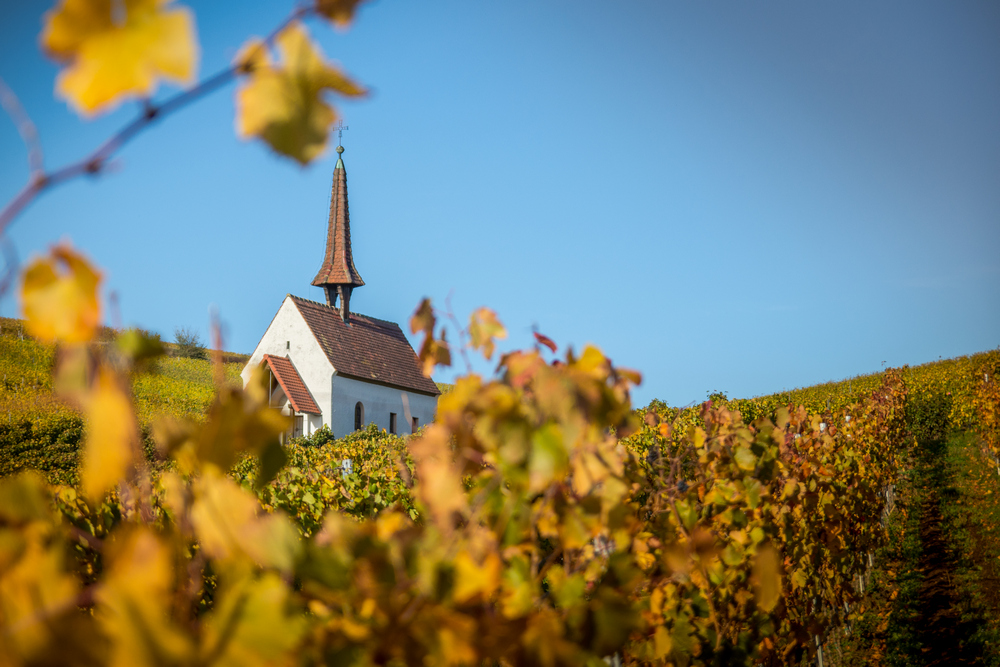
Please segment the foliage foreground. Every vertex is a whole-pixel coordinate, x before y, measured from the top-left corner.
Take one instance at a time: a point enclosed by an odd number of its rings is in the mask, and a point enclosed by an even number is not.
[[[874,551],[886,540],[884,524],[902,454],[907,447],[907,377],[892,369],[824,408],[790,408],[787,401],[706,404],[696,411],[650,410],[643,419],[632,410],[628,393],[640,375],[615,366],[594,347],[555,360],[556,344],[539,335],[540,348],[503,355],[494,379],[468,374],[440,399],[436,422],[408,442],[365,436],[330,448],[280,447],[288,420],[269,407],[266,388],[252,380],[244,391],[228,385],[220,362],[206,418],[193,420],[182,405],[173,418],[154,422],[134,406],[144,389],[131,381],[163,346],[135,331],[111,345],[96,345],[101,274],[67,244],[25,269],[22,299],[30,333],[43,344],[57,343],[52,379],[34,377],[22,395],[50,390],[83,419],[72,442],[84,438],[78,469],[59,487],[30,472],[0,478],[0,665],[377,665],[596,665],[615,653],[629,664],[799,664],[852,614]],[[63,0],[46,17],[40,44],[62,67],[56,91],[84,115],[101,113],[130,98],[142,99],[140,115],[87,158],[47,173],[32,132],[25,132],[31,160],[30,181],[0,213],[0,232],[40,191],[74,178],[98,173],[122,146],[150,123],[237,78],[237,133],[260,139],[278,154],[306,165],[324,151],[337,114],[327,96],[361,97],[366,91],[323,57],[301,22],[309,16],[340,27],[350,23],[359,0],[316,0],[304,3],[266,38],[250,40],[227,69],[156,105],[150,100],[160,81],[193,82],[197,64],[193,14],[167,0]],[[978,415],[988,453],[997,461],[998,392],[993,363],[961,414]],[[426,301],[410,323],[425,335],[420,355],[426,373],[452,356]],[[480,309],[467,328],[471,346],[490,358],[504,329],[491,311]],[[151,467],[143,436],[150,429],[161,461]]]
[[[154,352],[141,336],[126,336],[113,348],[88,344],[94,334],[96,271],[65,245],[44,260],[50,270],[26,273],[24,301],[37,304],[26,322],[35,337],[60,341],[52,383],[62,398],[77,405],[88,421],[78,487],[50,486],[32,473],[0,479],[0,664],[11,665],[62,663],[151,665],[380,664],[596,664],[616,652],[629,664],[795,664],[816,651],[827,632],[849,618],[872,553],[886,540],[882,521],[908,437],[904,374],[888,370],[871,393],[826,415],[784,407],[747,425],[738,412],[708,401],[696,414],[649,411],[643,420],[630,406],[629,391],[639,374],[615,367],[595,347],[560,358],[540,348],[503,355],[495,379],[468,374],[440,399],[436,422],[408,441],[363,432],[353,440],[280,447],[287,420],[269,407],[262,383],[239,390],[222,381],[205,420],[172,418],[152,425],[163,462],[152,471],[143,453],[127,377]],[[451,356],[427,302],[410,324],[427,335],[421,354],[432,365]],[[470,345],[490,357],[503,329],[491,311],[479,310],[469,328]]]

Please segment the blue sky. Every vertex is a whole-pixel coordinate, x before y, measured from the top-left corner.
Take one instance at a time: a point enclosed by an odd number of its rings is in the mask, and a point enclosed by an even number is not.
[[[462,322],[478,305],[493,307],[512,334],[503,349],[529,345],[532,326],[564,345],[596,344],[618,363],[645,373],[636,404],[659,398],[682,406],[720,389],[732,396],[756,395],[877,370],[996,348],[1000,335],[1000,4],[985,2],[606,2],[539,0],[492,2],[379,0],[363,7],[353,28],[344,33],[309,24],[323,50],[374,91],[368,100],[338,105],[350,130],[344,134],[356,265],[367,284],[351,299],[354,310],[404,324],[422,296],[449,303]],[[322,257],[334,152],[304,169],[234,135],[232,85],[154,126],[121,153],[115,172],[48,191],[15,222],[10,235],[23,260],[67,236],[106,270],[105,288],[117,292],[123,322],[172,335],[175,326],[189,326],[208,338],[209,307],[218,307],[230,349],[250,353],[286,293],[322,300],[310,283]],[[134,104],[92,121],[81,120],[52,93],[57,69],[36,47],[45,1],[0,0],[0,72],[38,126],[49,168],[80,158],[135,114]],[[266,34],[292,7],[291,1],[187,2],[197,16],[203,77],[228,63],[248,36]],[[12,123],[0,117],[0,200],[12,198],[28,176],[24,149]],[[15,295],[0,297],[0,315],[17,313]]]

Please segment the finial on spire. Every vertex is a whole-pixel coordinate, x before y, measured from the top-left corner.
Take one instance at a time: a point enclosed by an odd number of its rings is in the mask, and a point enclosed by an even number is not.
[[[337,153],[343,153],[342,139],[343,131],[348,130],[348,126],[344,125],[343,121],[339,120],[337,125],[334,129],[338,131],[338,142]]]

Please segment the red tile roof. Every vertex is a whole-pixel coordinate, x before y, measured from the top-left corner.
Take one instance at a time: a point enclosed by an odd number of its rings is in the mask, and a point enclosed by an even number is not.
[[[264,354],[262,362],[267,364],[288,398],[291,405],[296,412],[319,415],[321,412],[291,361],[285,358]]]
[[[423,375],[417,355],[397,324],[352,312],[350,312],[350,327],[342,320],[338,309],[316,302],[289,295],[302,315],[329,360],[338,374],[364,381],[372,382],[430,395],[438,395],[440,391],[431,379]]]
[[[351,245],[350,226],[346,174],[342,160],[338,160],[334,173],[329,216],[327,245],[323,263],[312,284],[318,286],[343,284],[357,287],[365,284],[354,265]]]

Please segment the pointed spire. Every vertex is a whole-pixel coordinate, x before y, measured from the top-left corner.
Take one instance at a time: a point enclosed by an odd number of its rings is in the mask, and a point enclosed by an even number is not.
[[[339,296],[341,316],[345,323],[349,321],[349,305],[351,293],[355,287],[359,287],[365,284],[354,265],[351,246],[351,242],[346,173],[342,159],[338,155],[338,160],[334,169],[326,249],[323,264],[311,284],[325,288],[327,305],[335,307]],[[336,149],[340,155],[345,150],[339,145]]]

